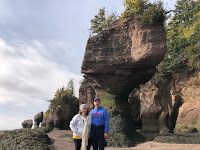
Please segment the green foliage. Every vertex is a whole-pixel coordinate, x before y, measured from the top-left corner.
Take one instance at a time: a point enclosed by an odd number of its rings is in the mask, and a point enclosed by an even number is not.
[[[101,105],[108,110],[115,106],[115,103],[116,95],[108,92],[104,89],[105,90],[101,89],[96,89],[96,97],[99,97],[101,100]]]
[[[181,135],[177,135],[173,134],[174,135],[164,135],[156,136],[153,140],[153,141],[163,143],[169,143],[184,144],[200,144],[200,140],[198,138],[194,137],[185,136]]]
[[[149,5],[148,0],[124,0],[124,1],[123,5],[125,6],[125,10],[122,14],[121,17],[125,17],[130,18],[135,16],[133,15],[139,14],[143,14],[148,8],[150,4]]]
[[[67,89],[71,91],[74,96],[74,81],[75,80],[71,79],[70,80],[68,83]]]
[[[67,88],[62,87],[62,88],[57,90],[53,99],[48,101],[50,102],[50,109],[52,109],[56,111],[59,111],[63,104],[71,103],[76,102],[78,101],[76,97],[74,95],[74,85],[73,80],[70,80],[68,84]]]
[[[181,71],[181,70],[187,66],[188,66],[192,69],[196,69],[200,68],[200,62],[199,64],[200,56],[200,46],[199,42],[200,36],[200,5],[199,0],[178,0],[175,6],[174,15],[166,27],[167,33],[167,51],[165,55],[164,59],[157,67],[159,73],[167,75],[173,75],[173,73]]]
[[[150,22],[163,23],[166,18],[167,18],[166,14],[168,13],[163,7],[163,2],[159,1],[153,3],[153,4],[148,2],[148,0],[124,0],[123,6],[124,4],[125,8],[125,11],[121,14],[121,18],[134,18],[136,14],[137,15],[140,15],[140,18],[142,22]]]
[[[108,109],[112,108],[115,104],[115,98],[116,96],[115,95],[104,91],[102,96],[101,99],[101,104],[104,108]]]
[[[109,27],[109,26],[113,21],[117,20],[118,17],[116,13],[115,12],[110,15],[107,17],[106,18],[105,11],[105,7],[101,8],[103,9],[100,9],[98,15],[95,15],[94,19],[91,20],[90,23],[91,21],[91,26],[90,31],[93,33],[98,33],[103,30]]]
[[[44,115],[43,118],[46,118],[47,114],[48,115],[50,111],[50,109],[47,109],[47,110]]]
[[[85,84],[89,83],[87,79],[83,78],[83,80],[79,83],[82,85],[87,85]]]

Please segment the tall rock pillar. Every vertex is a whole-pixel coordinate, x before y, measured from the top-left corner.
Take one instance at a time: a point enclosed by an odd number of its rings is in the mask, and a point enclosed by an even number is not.
[[[128,103],[128,96],[133,89],[146,82],[151,79],[152,76],[156,71],[155,67],[163,58],[166,48],[166,39],[165,30],[162,24],[142,24],[136,20],[129,20],[125,21],[122,19],[116,21],[107,29],[102,31],[97,35],[92,37],[88,40],[82,64],[81,72],[84,73],[84,78],[91,82],[92,86],[112,94],[114,95],[113,101],[114,103],[113,107],[109,109],[110,125],[110,131],[109,144],[116,146],[130,146],[135,142],[131,139],[137,139],[132,117],[130,107]]]

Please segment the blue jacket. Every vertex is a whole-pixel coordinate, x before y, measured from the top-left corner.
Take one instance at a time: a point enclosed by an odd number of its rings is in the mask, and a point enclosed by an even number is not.
[[[109,131],[109,119],[108,114],[106,109],[101,106],[97,109],[95,108],[92,110],[91,110],[89,114],[91,115],[92,119],[92,125],[98,126],[103,125],[105,124],[105,128],[104,131],[107,132]]]

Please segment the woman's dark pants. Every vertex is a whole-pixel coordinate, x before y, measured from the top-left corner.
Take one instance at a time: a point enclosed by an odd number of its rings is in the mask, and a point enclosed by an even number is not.
[[[82,139],[74,139],[75,146],[75,150],[80,150],[81,148]],[[91,143],[89,139],[88,143],[87,150],[90,150],[91,144],[89,143]]]

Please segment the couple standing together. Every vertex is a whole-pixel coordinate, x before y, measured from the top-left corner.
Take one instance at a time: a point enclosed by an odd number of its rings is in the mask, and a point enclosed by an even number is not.
[[[75,150],[90,150],[91,145],[93,146],[93,150],[99,150],[104,150],[104,148],[107,144],[105,138],[106,140],[108,136],[109,126],[109,119],[107,111],[101,106],[100,105],[101,103],[99,98],[95,98],[94,101],[94,109],[89,112],[88,110],[88,106],[85,104],[80,105],[79,109],[79,114],[75,115],[71,121],[70,123],[70,127],[73,132],[73,137],[75,145]]]

